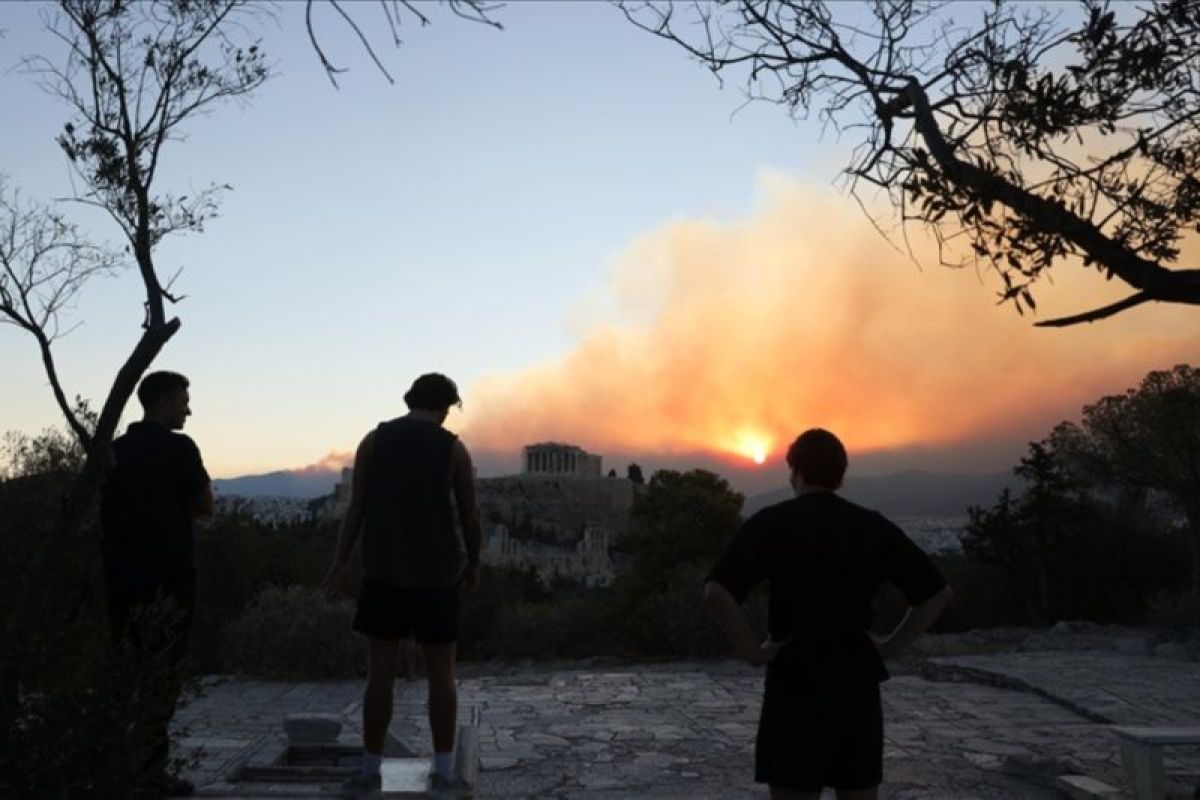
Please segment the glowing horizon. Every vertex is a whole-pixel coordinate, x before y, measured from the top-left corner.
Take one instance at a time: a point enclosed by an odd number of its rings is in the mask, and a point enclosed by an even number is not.
[[[923,270],[888,245],[848,197],[812,190],[790,179],[765,176],[762,204],[750,217],[730,221],[680,220],[641,236],[617,258],[610,283],[609,311],[580,333],[576,346],[561,357],[508,375],[491,375],[469,386],[463,437],[474,446],[502,452],[542,439],[573,441],[595,452],[674,454],[707,453],[722,461],[764,463],[805,427],[824,427],[837,433],[854,453],[965,447],[977,442],[1045,436],[1057,421],[1076,418],[1083,404],[1134,385],[1146,372],[1185,360],[1200,350],[1200,334],[1188,322],[1189,308],[1165,306],[1137,310],[1097,325],[1058,330],[1038,329],[1009,307],[993,307],[994,275],[941,268],[927,246],[915,239]],[[1065,263],[1037,294],[1043,316],[1100,305],[1115,289],[1094,272]]]

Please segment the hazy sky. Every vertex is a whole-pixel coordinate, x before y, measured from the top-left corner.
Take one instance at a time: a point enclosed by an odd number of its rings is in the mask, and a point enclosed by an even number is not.
[[[157,253],[162,273],[179,275],[181,329],[156,364],[191,376],[194,416],[187,427],[217,477],[298,466],[351,450],[365,429],[402,410],[401,395],[416,373],[438,369],[460,381],[466,406],[448,421],[479,455],[483,473],[516,470],[519,445],[544,439],[569,440],[606,456],[605,466],[717,464],[743,486],[779,483],[780,450],[799,429],[821,423],[843,434],[864,468],[1005,469],[1030,439],[1101,394],[1124,390],[1151,369],[1194,358],[1200,336],[1188,310],[1146,306],[1108,322],[1067,331],[1037,331],[1008,307],[995,307],[991,277],[939,269],[926,252],[923,271],[888,247],[846,195],[834,187],[842,146],[812,122],[792,122],[778,106],[743,106],[740,84],[724,87],[680,51],[633,28],[607,4],[510,4],[497,13],[503,32],[435,13],[432,27],[409,26],[402,49],[381,52],[398,83],[389,86],[328,9],[319,22],[330,58],[353,68],[333,90],[303,35],[302,5],[282,2],[261,35],[280,72],[247,105],[222,107],[188,127],[189,140],[170,147],[160,188],[187,193],[215,181],[234,185],[205,234],[171,239]],[[133,272],[91,284],[72,316],[83,323],[58,348],[66,389],[99,401],[138,333],[142,290]],[[68,115],[14,69],[0,74],[6,117],[0,168],[28,196],[50,199],[70,193],[70,172],[53,139]],[[59,422],[30,336],[4,326],[0,330],[0,429],[31,431]],[[35,52],[55,57],[59,47],[41,31],[38,5],[1,5],[0,70]],[[1045,313],[1078,311],[1104,290],[1067,268],[1039,297]],[[117,239],[111,223],[72,208],[97,239]],[[383,24],[376,7],[362,7],[361,18]],[[769,461],[753,474],[755,454]]]

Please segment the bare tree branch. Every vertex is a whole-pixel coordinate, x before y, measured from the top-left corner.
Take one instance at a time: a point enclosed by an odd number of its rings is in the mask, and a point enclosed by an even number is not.
[[[369,36],[354,16],[361,4],[344,5],[340,0],[323,0],[324,4],[333,8],[351,30],[377,69],[390,84],[395,84],[394,79],[377,53]],[[406,13],[411,16],[422,26],[430,25],[430,18],[418,8],[418,4],[409,0],[378,0],[394,46],[399,47],[403,43],[398,31]],[[502,25],[490,16],[502,5],[479,0],[442,0],[455,16],[501,30]],[[327,77],[335,88],[339,88],[336,76],[349,71],[332,63],[318,39],[312,13],[318,0],[305,0],[305,23],[307,35]]]
[[[34,336],[55,401],[71,429],[85,447],[90,443],[90,433],[75,414],[73,405],[68,402],[52,352],[52,343],[62,335],[61,316],[70,306],[86,282],[95,275],[114,273],[122,263],[119,254],[86,241],[75,226],[46,206],[24,204],[16,190],[9,190],[4,176],[0,174],[0,322],[16,326]]]
[[[1072,257],[1158,301],[1200,305],[1200,269],[1177,265],[1181,237],[1200,230],[1200,23],[1200,4],[1192,0],[1159,0],[1118,19],[1103,0],[1083,0],[1076,11],[1000,2],[984,7],[911,0],[871,0],[872,24],[862,23],[860,7],[809,0],[736,0],[690,4],[627,0],[619,6],[634,25],[679,47],[714,73],[744,73],[747,97],[781,104],[798,120],[815,112],[822,124],[859,139],[843,172],[851,195],[860,180],[885,190],[902,223],[916,223],[931,231],[944,265],[988,264],[1004,282],[1000,300],[1036,311],[1032,289],[1055,266]],[[1078,322],[1102,318],[1089,311]],[[965,15],[970,21],[956,24],[951,16]],[[1117,303],[1106,317],[1130,306]]]
[[[1120,312],[1155,299],[1146,292],[1138,292],[1122,300],[1095,310],[1065,317],[1036,322],[1035,327],[1065,327],[1087,322],[1094,322],[1114,315]]]

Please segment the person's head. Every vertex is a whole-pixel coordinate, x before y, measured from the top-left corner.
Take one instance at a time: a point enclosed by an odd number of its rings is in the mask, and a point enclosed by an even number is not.
[[[137,396],[144,410],[145,419],[157,421],[172,430],[183,429],[186,418],[191,412],[189,407],[190,399],[188,390],[189,382],[186,377],[178,373],[167,371],[158,371],[145,375],[137,390]]]
[[[791,483],[796,488],[837,490],[841,485],[848,465],[847,453],[841,441],[832,433],[823,429],[815,428],[803,432],[789,447],[786,458],[791,471]]]
[[[456,383],[441,373],[427,373],[418,377],[404,396],[404,401],[410,410],[425,412],[444,419],[452,405],[462,406]]]

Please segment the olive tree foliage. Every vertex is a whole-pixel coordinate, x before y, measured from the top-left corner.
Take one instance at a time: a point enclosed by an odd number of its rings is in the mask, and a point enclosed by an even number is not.
[[[145,311],[135,343],[116,368],[113,382],[92,425],[67,403],[50,346],[59,330],[61,312],[89,276],[117,265],[111,254],[86,244],[66,220],[47,210],[24,216],[16,201],[0,205],[0,225],[17,232],[9,241],[0,316],[32,334],[38,344],[58,405],[86,453],[83,467],[26,578],[23,592],[6,629],[10,645],[21,641],[40,616],[51,588],[46,581],[55,561],[79,549],[82,521],[106,470],[109,448],[121,415],[139,380],[182,323],[168,309],[179,300],[153,258],[157,245],[170,233],[199,232],[214,214],[221,186],[211,186],[189,196],[159,190],[158,179],[168,145],[181,138],[186,122],[226,101],[244,99],[265,82],[270,70],[249,25],[262,13],[242,0],[152,0],[130,4],[120,0],[61,0],[45,19],[48,30],[62,46],[60,52],[26,57],[22,66],[44,89],[64,102],[70,114],[57,140],[78,178],[75,201],[97,207],[113,219],[124,241],[125,255],[141,277]]]
[[[63,100],[70,114],[57,140],[79,179],[76,201],[102,209],[115,222],[144,289],[144,312],[139,339],[121,366],[100,411],[93,443],[60,399],[60,408],[90,453],[103,453],[137,381],[181,323],[168,315],[168,307],[179,301],[155,263],[154,250],[164,237],[179,232],[199,232],[215,213],[218,193],[225,187],[212,185],[189,196],[159,191],[156,182],[168,143],[181,137],[185,121],[225,100],[243,98],[259,87],[269,76],[265,58],[245,26],[249,12],[241,0],[164,0],[142,3],[123,3],[118,0],[63,0],[46,20],[49,31],[63,46],[63,56],[38,55],[24,59],[23,66],[46,91]],[[50,294],[64,286],[75,292],[89,273],[85,269],[61,270],[42,286]],[[44,320],[57,325],[56,312]]]
[[[750,98],[783,104],[797,119],[815,115],[855,145],[844,175],[850,192],[862,202],[868,189],[879,190],[897,212],[902,227],[912,223],[932,230],[944,265],[992,267],[1003,282],[1000,301],[1035,311],[1034,285],[1049,280],[1054,267],[1074,258],[1131,291],[1117,303],[1037,324],[1059,326],[1095,321],[1150,301],[1200,305],[1200,268],[1178,263],[1182,238],[1200,228],[1200,1],[1173,0],[1126,6],[1086,0],[1074,6],[996,2],[985,5],[915,0],[874,0],[870,4],[828,3],[817,0],[732,0],[690,3],[623,1],[626,17],[640,28],[680,46],[718,76],[744,73]]]
[[[1200,598],[1200,368],[1180,364],[1171,369],[1149,372],[1139,385],[1122,394],[1107,396],[1085,407],[1080,424],[1063,423],[1052,434],[1060,452],[1070,454],[1076,469],[1093,480],[1142,490],[1156,490],[1172,498],[1182,510],[1186,518],[1192,553],[1192,589]]]

